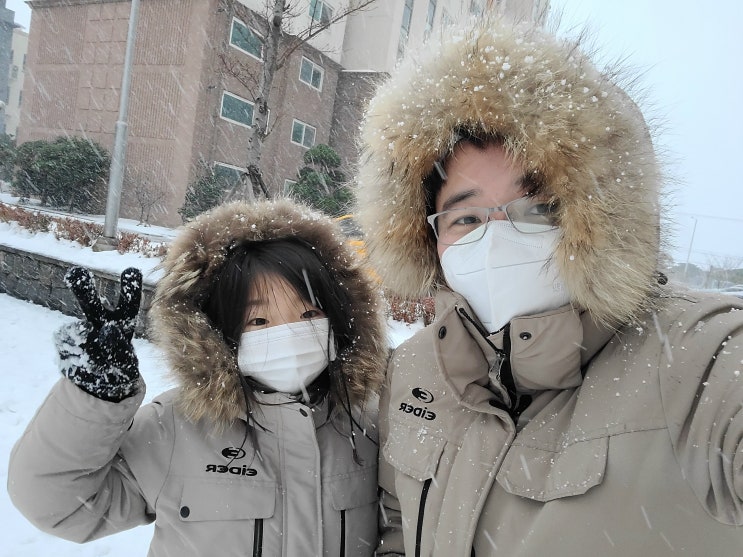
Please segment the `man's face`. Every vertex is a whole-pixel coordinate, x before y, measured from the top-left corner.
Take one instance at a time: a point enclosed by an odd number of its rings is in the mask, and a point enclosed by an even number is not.
[[[437,213],[452,209],[474,207],[498,207],[523,196],[526,192],[523,186],[523,172],[508,156],[501,146],[493,144],[480,148],[464,141],[456,147],[444,166],[446,178],[436,198],[435,209]],[[500,211],[490,214],[490,220],[507,219],[505,212]],[[439,258],[449,246],[438,242],[437,247]]]

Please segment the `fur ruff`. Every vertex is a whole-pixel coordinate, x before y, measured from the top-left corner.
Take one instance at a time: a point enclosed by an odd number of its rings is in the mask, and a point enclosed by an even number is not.
[[[386,356],[386,340],[376,291],[359,265],[337,224],[328,218],[286,200],[272,202],[261,202],[250,205],[238,202],[220,206],[185,225],[170,247],[162,265],[164,276],[158,283],[151,313],[151,331],[153,339],[165,351],[171,370],[179,385],[178,408],[189,421],[207,420],[220,428],[245,415],[237,361],[217,331],[211,327],[205,314],[199,309],[215,273],[224,262],[228,247],[244,242],[298,236],[314,246],[336,282],[346,288],[354,302],[351,318],[357,340],[351,348],[338,356],[344,361],[343,372],[352,404],[361,405],[377,390],[382,381]]]
[[[659,200],[663,178],[648,128],[637,106],[609,75],[602,74],[580,50],[578,43],[559,39],[538,28],[492,20],[448,36],[436,44],[428,44],[422,52],[411,54],[388,81],[380,86],[367,111],[361,137],[362,151],[357,188],[357,218],[365,231],[370,262],[388,289],[408,299],[429,295],[444,283],[432,234],[426,221],[426,202],[422,182],[437,161],[451,149],[457,128],[498,135],[504,139],[506,148],[527,173],[533,173],[551,198],[559,200],[562,236],[553,258],[576,306],[590,310],[595,319],[609,323],[632,321],[643,311],[654,306],[659,292],[657,270],[661,256]]]

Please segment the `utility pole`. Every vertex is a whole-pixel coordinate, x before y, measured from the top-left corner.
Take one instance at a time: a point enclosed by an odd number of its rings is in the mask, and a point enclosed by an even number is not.
[[[695,234],[697,223],[697,218],[691,217],[694,221],[694,224],[690,242],[689,245],[686,261],[684,269],[684,282],[686,282],[689,263],[691,253]]]
[[[131,82],[131,74],[139,9],[139,0],[132,0],[130,14],[120,96],[119,115],[116,123],[114,144],[109,175],[107,201],[103,235],[96,240],[92,247],[94,251],[114,250],[118,247],[117,230],[127,144],[129,94]]]

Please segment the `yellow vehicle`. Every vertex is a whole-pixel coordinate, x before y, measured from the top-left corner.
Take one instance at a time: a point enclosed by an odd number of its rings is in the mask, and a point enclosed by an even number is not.
[[[366,257],[365,245],[363,240],[361,231],[353,219],[355,215],[351,214],[347,214],[335,218],[335,221],[340,224],[341,228],[348,238],[347,242],[356,252],[362,259]]]

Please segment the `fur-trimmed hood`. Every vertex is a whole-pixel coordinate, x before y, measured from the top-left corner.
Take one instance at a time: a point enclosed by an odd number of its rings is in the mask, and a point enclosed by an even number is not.
[[[370,262],[387,288],[404,297],[414,298],[434,292],[444,281],[438,261],[435,242],[426,220],[426,196],[421,182],[451,148],[459,128],[499,136],[526,173],[534,173],[546,194],[559,201],[562,236],[553,258],[576,306],[590,310],[596,319],[607,322],[626,322],[654,304],[658,290],[657,268],[661,257],[659,226],[659,196],[663,179],[645,120],[629,95],[614,83],[614,77],[600,72],[573,41],[557,39],[542,29],[490,19],[474,28],[450,33],[438,43],[428,43],[422,52],[411,53],[390,79],[383,83],[370,103],[361,132],[362,150],[357,189],[357,218],[365,232]]]
[[[179,384],[178,407],[191,422],[204,419],[222,426],[245,415],[245,406],[239,380],[237,361],[217,330],[212,328],[200,306],[216,272],[224,262],[228,248],[240,243],[297,236],[313,246],[336,282],[345,288],[353,301],[351,318],[356,343],[338,358],[345,362],[342,369],[352,404],[363,404],[381,383],[386,356],[386,340],[375,287],[371,284],[365,271],[360,268],[354,253],[348,246],[339,227],[330,219],[287,200],[259,202],[251,205],[238,202],[220,206],[198,217],[183,227],[171,245],[163,262],[164,276],[158,283],[151,311],[151,331],[153,339],[165,351],[171,370]]]

